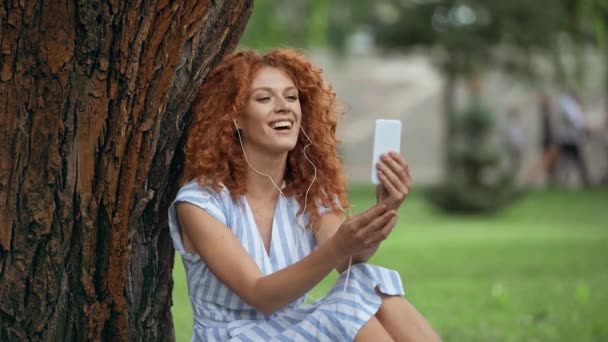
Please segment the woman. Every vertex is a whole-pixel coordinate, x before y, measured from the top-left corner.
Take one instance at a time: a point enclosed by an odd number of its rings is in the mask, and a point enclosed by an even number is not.
[[[407,194],[410,181],[406,161],[397,154],[387,155],[379,166],[381,185],[377,192],[382,201],[362,213],[343,220],[344,208],[348,206],[342,167],[337,156],[335,94],[322,80],[320,71],[294,50],[276,50],[262,56],[249,50],[229,55],[206,79],[193,110],[195,120],[186,145],[185,179],[191,181],[182,187],[169,210],[169,223],[173,242],[185,265],[195,322],[193,340],[200,341],[219,340],[249,341],[270,340],[290,341],[405,340],[434,340],[438,337],[418,312],[404,298],[400,279],[397,272],[365,263],[396,224],[396,211]],[[341,272],[340,278],[326,297],[305,304],[305,295],[333,269]]]
[[[573,162],[578,169],[583,185],[587,187],[592,186],[590,174],[584,151],[584,146],[589,132],[589,128],[585,116],[582,99],[575,90],[571,89],[562,94],[559,100],[560,123],[557,136],[559,151],[559,158],[568,161]],[[567,170],[557,170],[555,171],[563,174]],[[563,164],[558,160],[557,165]]]

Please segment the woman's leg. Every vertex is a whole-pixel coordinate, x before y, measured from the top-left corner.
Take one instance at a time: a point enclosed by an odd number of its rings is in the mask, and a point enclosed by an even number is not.
[[[382,303],[376,315],[377,318],[383,327],[392,337],[396,341],[441,341],[441,339],[422,315],[404,298],[400,296],[388,296],[381,293]]]
[[[363,342],[367,341],[380,342],[388,342],[393,341],[390,334],[386,330],[375,316],[372,316],[370,320],[365,324],[361,328],[355,337],[355,342]]]

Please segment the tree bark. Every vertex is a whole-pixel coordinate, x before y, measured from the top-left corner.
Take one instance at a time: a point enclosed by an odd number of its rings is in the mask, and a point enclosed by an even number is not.
[[[134,1],[105,0],[29,1],[6,0],[0,6],[1,29],[0,34],[0,278],[0,341],[42,340],[47,341],[85,340],[146,341],[174,339],[171,311],[172,272],[174,253],[166,224],[167,208],[177,189],[177,179],[182,169],[185,131],[190,122],[189,106],[210,68],[235,46],[251,13],[253,0],[168,1],[164,0]]]

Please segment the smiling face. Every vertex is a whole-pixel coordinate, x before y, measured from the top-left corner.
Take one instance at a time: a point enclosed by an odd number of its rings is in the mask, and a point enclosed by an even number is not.
[[[275,153],[287,152],[293,149],[296,145],[301,122],[301,109],[298,92],[292,79],[280,69],[272,67],[263,67],[254,74],[250,89],[250,94],[245,107],[238,119],[238,125],[241,130],[244,145],[249,149],[253,148],[261,151]]]

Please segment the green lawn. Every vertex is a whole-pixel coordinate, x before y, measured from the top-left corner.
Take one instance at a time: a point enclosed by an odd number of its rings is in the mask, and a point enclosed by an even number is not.
[[[399,224],[371,262],[395,269],[401,274],[408,298],[428,319],[446,341],[608,341],[608,191],[560,192],[532,192],[511,208],[495,216],[447,216],[433,210],[422,198],[421,194],[414,192],[400,211]],[[191,311],[181,259],[177,255],[174,273],[175,281],[173,314],[177,341],[189,341],[192,325]],[[374,202],[372,188],[354,187],[351,196],[353,213],[359,212]],[[314,297],[321,297],[337,276],[333,274],[311,292]]]

